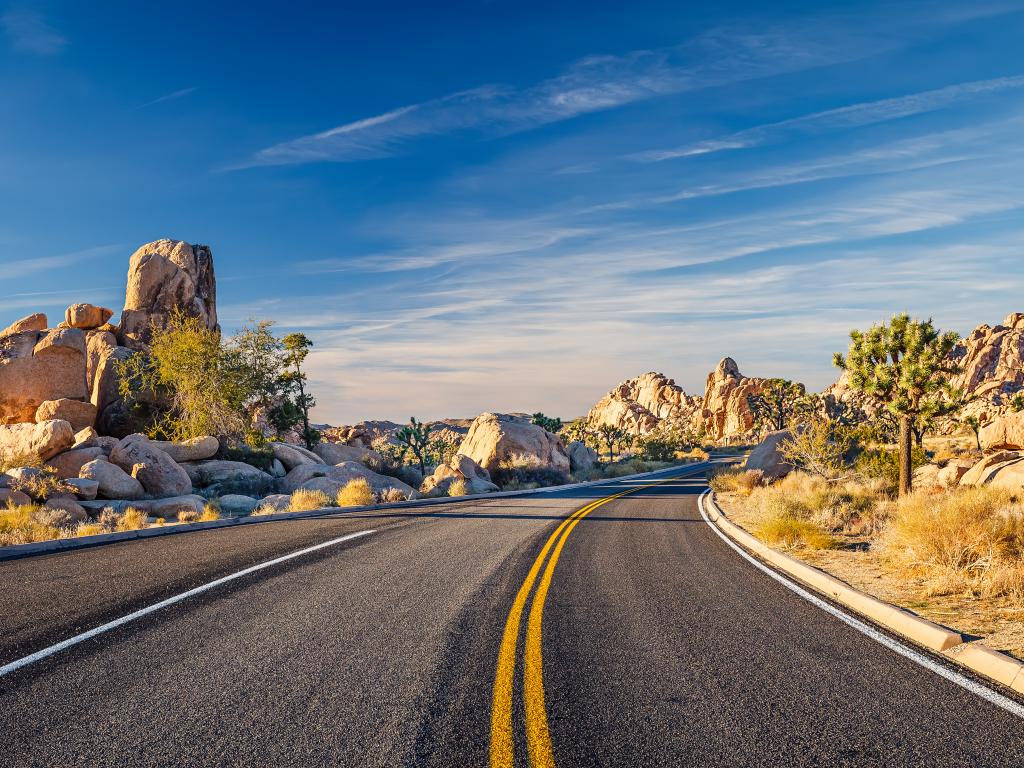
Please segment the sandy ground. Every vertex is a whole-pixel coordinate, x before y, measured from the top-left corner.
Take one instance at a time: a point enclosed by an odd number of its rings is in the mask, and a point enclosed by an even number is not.
[[[786,550],[788,554],[819,568],[857,588],[881,599],[908,609],[926,618],[963,633],[981,638],[979,642],[1024,660],[1024,609],[1001,598],[984,598],[968,595],[923,596],[920,581],[907,578],[887,568],[882,560],[870,549],[871,539],[863,536],[838,536],[843,546],[833,550]],[[718,495],[719,503],[733,521],[751,532],[753,519],[748,511],[745,497],[729,493]]]

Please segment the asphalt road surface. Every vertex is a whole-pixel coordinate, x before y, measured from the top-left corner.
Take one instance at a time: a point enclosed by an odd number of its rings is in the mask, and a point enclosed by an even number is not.
[[[148,539],[0,563],[0,665],[239,570],[355,533],[373,531],[232,580],[0,676],[0,764],[15,766],[886,766],[1024,766],[1024,721],[870,639],[799,597],[737,555],[705,524],[696,507],[704,479],[692,476],[667,482],[629,481],[532,496],[270,523]]]

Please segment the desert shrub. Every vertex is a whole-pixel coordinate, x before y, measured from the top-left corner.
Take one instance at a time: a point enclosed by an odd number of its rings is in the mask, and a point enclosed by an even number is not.
[[[374,493],[368,482],[365,478],[354,478],[347,483],[338,493],[336,499],[337,505],[341,507],[362,506],[370,505],[374,503]]]
[[[652,461],[669,462],[676,458],[677,451],[682,447],[677,442],[666,437],[654,436],[650,436],[639,441],[639,453],[645,459]]]
[[[527,454],[512,454],[500,462],[498,468],[492,473],[492,481],[504,490],[520,490],[528,488],[546,487],[564,484],[568,482],[568,475],[543,464],[538,457]]]
[[[831,479],[842,476],[846,470],[846,462],[855,445],[855,439],[851,430],[824,418],[816,417],[808,420],[793,432],[792,436],[779,444],[778,448],[783,457],[793,466],[812,474]]]
[[[0,474],[9,470],[19,468],[40,468],[43,463],[37,453],[31,452],[26,453],[7,453],[0,455]]]
[[[166,523],[166,519],[163,517],[156,517],[151,525],[154,527],[163,527]]]
[[[748,496],[757,488],[766,484],[764,475],[761,470],[744,470],[740,465],[725,466],[724,465],[715,468],[709,475],[709,484],[713,490],[720,493],[733,492]]]
[[[463,478],[457,478],[448,486],[448,497],[454,497],[465,496],[469,494],[469,489],[465,479]]]
[[[263,516],[277,514],[286,510],[281,510],[270,504],[263,504],[253,510],[250,514],[253,516]]]
[[[74,533],[76,537],[81,537],[104,534],[108,532],[104,526],[98,523],[82,523],[75,529]]]
[[[828,549],[835,547],[835,541],[820,525],[808,520],[785,514],[780,514],[763,519],[755,526],[755,533],[767,543],[788,548]]]
[[[116,531],[128,531],[142,529],[147,527],[148,515],[143,511],[134,507],[127,507],[118,517],[115,527]]]
[[[57,474],[53,468],[44,466],[36,468],[36,472],[26,473],[25,477],[16,479],[10,484],[12,489],[23,492],[34,499],[42,500],[57,495],[64,494],[73,495],[73,491]]]
[[[37,515],[40,508],[34,505],[10,506],[0,509],[0,545],[10,545],[30,543],[67,536],[68,530],[48,524],[45,519]]]
[[[105,532],[112,532],[116,530],[120,516],[112,507],[104,507],[97,518],[96,523],[102,527]]]
[[[216,455],[216,459],[241,462],[252,465],[268,473],[272,472],[274,458],[273,449],[268,445],[255,447],[245,443],[222,440],[221,445]]]
[[[177,520],[181,523],[189,523],[198,521],[200,516],[200,512],[193,508],[181,508],[177,514]]]
[[[888,560],[908,573],[925,578],[924,591],[928,594],[945,594],[966,590],[988,595],[1007,595],[1019,601],[1024,598],[1021,587],[1024,582],[1024,505],[1019,497],[1006,490],[987,487],[956,489],[940,495],[920,491],[899,500],[883,538],[883,551]]]
[[[865,477],[880,479],[894,488],[898,487],[899,479],[899,451],[881,448],[863,450],[857,457],[854,463],[854,470]],[[923,447],[917,445],[912,449],[911,458],[912,470],[928,463],[928,457]]]
[[[400,489],[393,487],[389,487],[379,494],[379,499],[380,503],[391,503],[402,502],[408,500],[407,494]]]
[[[203,522],[207,522],[219,520],[221,517],[221,511],[219,505],[214,502],[208,502],[199,516],[198,521]]]
[[[320,490],[299,488],[292,493],[287,511],[292,512],[310,511],[334,505],[328,494]]]

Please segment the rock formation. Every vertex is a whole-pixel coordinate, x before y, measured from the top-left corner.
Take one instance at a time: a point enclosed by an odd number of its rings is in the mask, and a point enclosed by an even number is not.
[[[494,492],[499,490],[498,486],[491,481],[490,474],[482,467],[466,455],[456,454],[448,462],[437,467],[434,473],[425,479],[420,489],[425,496],[433,497],[448,495],[451,485],[459,479],[465,482],[467,494],[480,494]]]
[[[700,398],[687,395],[674,381],[660,373],[650,372],[620,384],[598,401],[588,414],[587,419],[590,424],[596,426],[605,424],[622,428],[631,435],[642,436],[654,431],[664,422],[685,425],[691,424],[700,406]]]
[[[537,462],[538,466],[565,473],[570,471],[570,461],[564,445],[557,436],[521,417],[504,414],[483,413],[475,419],[457,453],[467,456],[489,472],[497,470],[502,462],[517,457],[527,457]]]
[[[121,315],[118,337],[120,344],[135,350],[146,350],[152,326],[163,326],[176,309],[198,318],[210,330],[219,330],[216,307],[216,285],[212,253],[207,246],[189,244],[182,241],[163,239],[141,246],[130,258],[125,304]]]

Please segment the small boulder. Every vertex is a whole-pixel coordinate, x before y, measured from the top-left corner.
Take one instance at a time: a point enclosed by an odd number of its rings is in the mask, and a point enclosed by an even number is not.
[[[1,331],[0,332],[0,338],[29,331],[37,332],[46,330],[48,326],[48,320],[46,314],[42,313],[35,313],[16,321]]]
[[[781,479],[791,472],[793,468],[792,464],[787,461],[780,450],[780,445],[784,442],[792,439],[792,433],[788,430],[781,430],[769,433],[751,452],[745,463],[744,468],[748,470],[760,470],[765,478],[770,481]]]
[[[83,466],[92,460],[103,457],[104,453],[101,447],[97,446],[69,450],[56,455],[46,462],[46,466],[52,468],[60,479],[77,478]]]
[[[219,449],[219,442],[216,437],[204,436],[182,441],[165,441],[149,440],[150,445],[159,449],[169,456],[174,462],[199,461],[212,458]]]
[[[79,448],[94,447],[98,445],[97,439],[99,436],[95,429],[91,426],[83,429],[75,433],[74,439],[73,448]]]
[[[406,494],[408,498],[415,498],[418,494],[412,487],[395,478],[379,474],[356,462],[343,462],[337,465],[314,464],[303,464],[290,471],[282,482],[283,490],[290,494],[299,488],[308,488],[307,483],[315,478],[322,477],[340,484],[342,487],[350,481],[360,477],[365,478],[375,493],[380,493],[392,488],[396,488]],[[327,490],[318,486],[319,490]]]
[[[434,497],[448,495],[450,486],[459,479],[465,481],[467,493],[471,495],[495,492],[499,490],[498,486],[491,481],[489,473],[470,458],[457,453],[448,462],[437,467],[432,475],[424,480],[420,490],[424,495]]]
[[[71,447],[74,441],[74,432],[69,422],[62,420],[51,420],[34,424],[28,423],[13,424],[0,426],[0,462],[9,463],[28,458],[44,461]]]
[[[241,493],[247,495],[259,495],[274,487],[274,478],[267,473],[247,463],[215,459],[196,462],[184,462],[180,465],[187,474],[193,486],[197,488],[210,488],[218,485],[221,493]]]
[[[570,467],[573,472],[586,471],[592,469],[598,460],[598,455],[596,451],[580,441],[574,441],[569,443],[566,447],[570,462]]]
[[[0,489],[0,508],[8,506],[26,506],[32,504],[32,499],[26,494],[20,491],[5,487]]]
[[[974,464],[974,460],[964,459],[952,459],[938,472],[937,479],[940,484],[945,487],[951,487],[959,484],[961,479]]]
[[[943,486],[939,478],[940,467],[935,464],[925,464],[914,470],[912,478],[914,488],[930,488]]]
[[[273,442],[270,444],[273,451],[274,458],[280,461],[288,472],[298,466],[305,464],[319,464],[323,463],[322,459],[315,453],[297,445],[280,442]]]
[[[223,514],[234,516],[248,515],[261,504],[260,500],[249,496],[237,494],[230,494],[219,497],[217,501]]]
[[[65,479],[64,484],[73,490],[76,497],[83,500],[92,500],[96,499],[99,489],[99,485],[98,481],[79,477],[74,477]]]
[[[110,461],[125,470],[141,482],[147,493],[158,498],[174,497],[188,494],[193,488],[187,472],[165,453],[152,445],[146,437],[140,434],[134,434],[123,438],[111,452]]]
[[[113,310],[86,303],[77,303],[69,306],[65,312],[65,322],[68,327],[89,330],[97,328],[105,324],[113,316]]]
[[[287,511],[290,505],[291,497],[289,494],[273,494],[267,496],[260,500],[258,507],[268,506],[281,511]]]
[[[86,479],[98,481],[98,495],[107,499],[138,500],[146,493],[140,482],[118,466],[98,457],[82,466],[79,476]]]
[[[200,514],[204,511],[207,500],[201,496],[190,494],[162,498],[150,502],[149,509],[149,516],[163,518],[168,521],[177,520],[180,512],[184,512]]]
[[[281,478],[286,477],[287,471],[283,464],[279,460],[275,458],[272,463],[271,474],[274,478]]]
[[[48,499],[43,505],[43,509],[62,510],[67,513],[69,518],[72,523],[81,523],[87,521],[89,516],[85,509],[73,498],[69,496],[61,496]]]
[[[148,515],[149,516],[152,502],[140,500],[112,499],[113,500],[103,499],[99,500],[83,500],[79,502],[81,506],[87,510],[92,516],[98,516],[104,509],[109,509],[119,514],[123,513],[130,508],[136,509]]]
[[[329,442],[321,442],[314,446],[313,451],[318,458],[316,463],[322,463],[335,465],[347,461],[355,461],[368,466],[380,466],[383,460],[378,452],[368,448]]]
[[[76,433],[87,428],[91,428],[95,423],[97,412],[96,406],[87,401],[64,398],[43,401],[36,410],[35,419],[36,423],[56,419],[61,419],[69,422]]]

